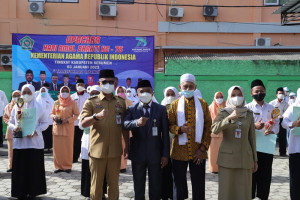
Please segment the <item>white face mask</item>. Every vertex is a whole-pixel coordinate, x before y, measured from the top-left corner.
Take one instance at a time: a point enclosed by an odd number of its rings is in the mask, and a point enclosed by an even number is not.
[[[145,92],[144,93],[140,93],[139,96],[139,98],[141,102],[146,104],[150,102],[152,99],[152,94]]]
[[[126,95],[127,97],[131,97],[131,92],[127,92]]]
[[[294,103],[296,99],[289,99],[289,103]]]
[[[219,105],[223,103],[224,99],[222,98],[219,98],[215,99],[216,103],[219,104]]]
[[[85,88],[81,86],[77,86],[77,88],[76,88],[78,92],[81,92],[85,90]]]
[[[233,105],[237,107],[238,106],[239,106],[243,103],[244,99],[244,97],[236,96],[237,97],[232,97],[230,100]]]
[[[69,93],[61,93],[60,96],[64,99],[68,98],[69,97]]]
[[[284,99],[284,94],[278,94],[277,97],[282,100]]]
[[[176,100],[176,98],[172,96],[168,96],[167,98],[166,96],[166,103],[167,105],[170,104],[175,100]]]
[[[22,99],[23,98],[25,103],[26,103],[30,102],[33,98],[33,95],[32,95],[24,94],[26,95],[22,95]]]
[[[14,97],[12,98],[14,102],[18,102],[17,101],[19,97]]]
[[[106,84],[101,86],[101,91],[102,91],[106,94],[108,94],[113,93],[114,89],[114,85],[112,83],[112,85],[108,83]]]

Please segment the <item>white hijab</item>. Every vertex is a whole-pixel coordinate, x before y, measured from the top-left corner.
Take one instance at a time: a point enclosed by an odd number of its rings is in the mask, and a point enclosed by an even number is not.
[[[295,106],[300,106],[300,88],[298,88],[297,92],[297,96],[294,104],[292,105]]]
[[[54,103],[54,101],[48,92],[48,89],[46,87],[42,87],[39,91],[39,93],[36,99],[36,101],[42,105],[44,107],[46,103],[53,105]],[[47,94],[45,98],[42,97],[42,89],[45,89],[46,94]],[[52,107],[51,108],[52,110]]]
[[[29,84],[25,84],[25,86],[24,84],[21,90],[21,95],[26,87],[27,88],[31,91],[33,97],[32,100],[26,103],[25,102],[23,108],[29,108],[36,107],[38,103],[36,102],[35,95],[35,87],[33,85]]]
[[[178,90],[174,87],[170,86],[170,87],[165,88],[163,92],[164,94],[164,98],[161,103],[161,105],[165,105],[164,106],[167,104],[167,99],[166,95],[168,90],[172,90],[175,94],[175,98],[178,99]]]

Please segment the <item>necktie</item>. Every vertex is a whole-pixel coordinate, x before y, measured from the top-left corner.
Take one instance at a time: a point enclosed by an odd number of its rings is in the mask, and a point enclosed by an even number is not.
[[[54,91],[57,91],[57,87],[55,83],[54,86]]]
[[[143,108],[147,111],[144,113],[144,117],[145,117],[149,118],[150,116],[150,114],[148,110],[150,108],[149,105],[144,105]]]

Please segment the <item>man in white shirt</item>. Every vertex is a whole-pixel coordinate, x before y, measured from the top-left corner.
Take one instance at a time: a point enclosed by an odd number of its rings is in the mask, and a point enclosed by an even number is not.
[[[83,106],[86,100],[89,98],[89,94],[85,93],[85,84],[83,79],[78,79],[76,83],[76,88],[77,92],[71,95],[72,100],[76,101],[79,111],[81,112],[83,108]],[[81,150],[81,139],[83,134],[83,130],[80,129],[78,125],[79,120],[76,120],[74,124],[75,126],[74,138],[73,155],[73,163],[77,163]]]
[[[286,129],[283,128],[281,124],[283,119],[283,115],[286,110],[287,110],[289,106],[287,102],[284,100],[285,96],[284,93],[284,89],[281,87],[276,90],[276,94],[277,98],[269,103],[280,110],[280,114],[279,118],[280,120],[279,127],[280,129],[278,134],[279,142],[279,155],[285,157],[286,155],[286,148],[287,144],[286,137]]]
[[[289,152],[289,161],[290,181],[290,199],[292,200],[296,200],[300,199],[300,166],[300,137],[299,133],[300,121],[299,113],[296,112],[295,108],[299,110],[300,104],[300,87],[297,92],[297,96],[296,100],[286,111],[283,115],[283,119],[282,126],[287,129],[290,129],[291,133],[289,139],[288,154]],[[296,114],[298,116],[293,116]]]
[[[1,90],[0,91],[0,147],[3,147],[3,129],[2,131],[3,127],[2,119],[3,115],[5,106],[8,104],[8,101],[5,93]]]
[[[252,182],[252,200],[256,197],[262,200],[268,200],[270,189],[272,173],[272,169],[273,155],[275,151],[276,139],[276,135],[279,129],[279,120],[277,119],[273,120],[275,121],[274,125],[272,129],[268,131],[265,129],[265,125],[272,119],[271,114],[275,107],[263,101],[266,94],[264,85],[262,81],[257,79],[251,82],[251,96],[253,97],[253,101],[245,106],[249,109],[253,111],[255,125],[256,131],[256,142],[258,162],[258,168],[257,172],[253,173]]]
[[[284,90],[284,94],[285,98],[284,97],[285,102],[287,102],[288,104],[289,100],[289,95],[290,91],[288,87],[284,87],[283,90]]]

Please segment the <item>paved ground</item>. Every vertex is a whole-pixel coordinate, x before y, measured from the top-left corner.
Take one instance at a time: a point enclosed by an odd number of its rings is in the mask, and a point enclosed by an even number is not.
[[[69,174],[65,173],[53,174],[54,168],[52,155],[45,155],[47,187],[48,194],[39,197],[39,199],[45,200],[56,199],[76,199],[80,200],[86,199],[80,195],[81,162],[73,165],[73,171]],[[273,173],[270,197],[271,200],[285,200],[289,199],[289,187],[288,158],[282,158],[275,156],[273,164]],[[6,173],[8,160],[7,157],[6,144],[4,147],[0,149],[0,200],[8,199],[10,197],[11,183],[11,173]],[[132,174],[130,162],[128,162],[127,172],[124,174],[120,174],[120,200],[134,199]],[[218,195],[218,175],[213,174],[206,172],[206,199],[212,200],[216,200]],[[190,178],[188,178],[189,182],[189,199],[191,199],[191,187]]]

